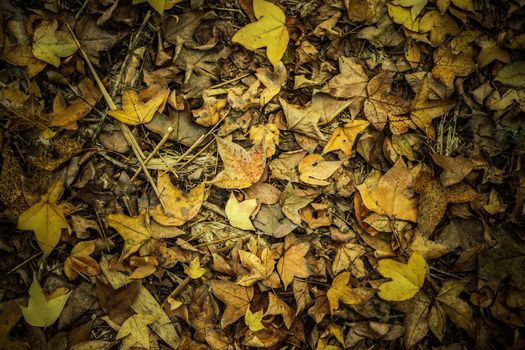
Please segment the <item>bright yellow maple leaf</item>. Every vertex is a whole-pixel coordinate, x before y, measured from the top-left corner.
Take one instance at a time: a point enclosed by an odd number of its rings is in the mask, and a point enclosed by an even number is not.
[[[148,123],[153,117],[158,108],[164,103],[167,96],[165,92],[162,92],[157,94],[147,102],[143,102],[136,91],[132,90],[128,90],[123,92],[122,101],[122,109],[109,111],[108,114],[126,124],[133,125]]]
[[[120,349],[125,350],[137,347],[149,349],[150,341],[149,337],[150,333],[149,324],[153,323],[156,319],[155,315],[140,314],[136,314],[127,318],[117,332],[116,340],[123,339]]]
[[[267,56],[271,63],[275,66],[279,63],[287,47],[289,39],[289,34],[286,25],[286,18],[284,12],[276,5],[263,0],[253,0],[253,6],[254,14],[258,21],[250,24],[242,28],[233,36],[232,41],[240,44],[249,50],[254,50],[266,47]]]
[[[353,120],[335,129],[323,150],[323,154],[337,150],[341,150],[348,158],[351,154],[353,145],[358,135],[368,127],[369,122],[364,120]]]
[[[193,279],[197,279],[203,276],[206,271],[206,269],[202,267],[201,268],[200,262],[198,257],[196,257],[190,262],[189,266],[184,265],[183,267],[184,271],[189,277]]]
[[[70,33],[58,30],[58,24],[56,20],[52,21],[53,22],[44,21],[34,30],[32,52],[35,57],[58,68],[60,64],[60,57],[67,57],[73,54],[78,49],[73,38]]]
[[[61,232],[64,229],[70,229],[64,214],[64,209],[56,203],[63,186],[63,180],[57,180],[50,188],[49,192],[42,197],[41,201],[29,208],[20,215],[18,219],[17,228],[21,230],[28,230],[34,232],[39,246],[42,251],[46,256],[49,255],[60,240]]]
[[[254,332],[267,328],[262,324],[263,313],[263,310],[260,310],[254,313],[253,314],[249,308],[246,310],[245,319],[245,323],[253,333]]]
[[[385,300],[392,301],[402,301],[412,299],[424,284],[426,274],[428,270],[428,266],[426,261],[420,253],[414,252],[409,259],[407,265],[390,259],[383,259],[379,261],[377,268],[378,272],[385,277],[393,279],[392,281],[384,283],[379,287],[378,296]]]
[[[27,307],[19,306],[21,307],[23,316],[27,323],[36,327],[46,327],[52,325],[59,317],[68,299],[70,292],[66,293],[66,289],[62,288],[57,289],[55,292],[48,296],[45,295],[38,281],[33,276],[33,280],[29,290],[29,299]]]
[[[407,29],[416,32],[419,30],[419,20],[411,15],[411,10],[405,7],[397,6],[387,3],[388,13],[391,18],[393,22],[403,25]]]
[[[374,292],[372,289],[366,288],[351,288],[348,284],[350,277],[350,272],[345,271],[336,276],[333,281],[331,286],[326,295],[328,299],[330,306],[330,312],[333,314],[339,307],[339,301],[340,301],[346,304],[353,305],[361,303],[369,299],[373,296]]]
[[[232,193],[229,199],[226,204],[225,209],[225,213],[228,219],[230,224],[234,227],[244,230],[250,230],[255,231],[255,228],[251,222],[250,217],[256,209],[258,204],[256,199],[251,199],[240,202],[236,199],[235,195]]]

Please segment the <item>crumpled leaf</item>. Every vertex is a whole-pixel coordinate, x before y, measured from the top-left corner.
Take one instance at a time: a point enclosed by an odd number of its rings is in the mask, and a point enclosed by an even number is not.
[[[281,88],[286,84],[287,74],[285,65],[280,61],[275,67],[273,72],[268,69],[264,68],[257,68],[256,73],[257,78],[261,81],[265,88],[260,95],[260,106],[264,106],[271,101],[273,97],[277,96],[281,90]]]
[[[21,214],[18,219],[17,228],[21,230],[29,230],[34,232],[39,246],[42,251],[46,256],[51,253],[60,240],[61,233],[63,229],[71,230],[64,215],[64,207],[56,203],[62,190],[63,180],[59,179],[51,186],[48,193],[41,197],[41,201],[29,208]]]
[[[122,96],[122,109],[109,111],[108,114],[126,124],[131,125],[136,125],[150,122],[158,108],[164,104],[169,94],[169,90],[166,89],[159,92],[146,102],[142,101],[138,93],[134,90],[125,90]]]
[[[415,222],[417,221],[417,199],[410,195],[410,188],[412,181],[411,175],[401,157],[392,168],[387,171],[377,182],[365,180],[361,185],[356,186],[360,193],[365,206],[370,210],[382,215],[386,215],[393,218]]]
[[[226,308],[223,313],[221,320],[221,328],[224,328],[238,320],[241,317],[245,315],[249,307],[254,294],[254,287],[244,287],[228,281],[217,280],[213,280],[208,282],[214,295],[226,305]]]
[[[128,318],[119,329],[115,339],[118,340],[123,338],[120,348],[122,350],[126,350],[140,346],[147,349],[150,345],[149,336],[150,332],[148,325],[154,322],[156,318],[154,315],[141,314],[139,313]]]
[[[464,77],[469,75],[477,70],[477,66],[473,59],[473,49],[471,48],[466,52],[454,53],[450,43],[446,43],[448,44],[442,45],[435,50],[433,55],[434,59],[434,66],[431,73],[439,80],[448,86],[452,86],[456,76]]]
[[[60,65],[60,58],[67,57],[76,52],[77,47],[73,38],[69,32],[58,30],[58,22],[55,20],[51,21],[42,21],[39,26],[35,30],[33,36],[33,43],[32,52],[35,57],[58,68]]]
[[[266,163],[264,144],[260,143],[255,145],[248,151],[247,151],[239,145],[228,140],[216,137],[218,151],[224,164],[224,169],[209,182],[219,187],[229,189],[241,189],[249,187],[258,181],[261,177],[264,171]]]
[[[264,147],[266,151],[266,157],[269,158],[275,154],[277,150],[277,146],[280,140],[279,130],[276,124],[270,123],[265,124],[260,124],[254,125],[250,128],[249,132],[250,138],[253,144],[264,143]]]
[[[97,261],[90,256],[95,250],[95,243],[94,239],[89,241],[79,242],[71,251],[69,256],[64,262],[64,272],[70,280],[74,280],[78,275],[80,273],[85,276],[95,276],[101,273]]]
[[[199,212],[205,197],[205,184],[204,182],[195,187],[185,196],[182,193],[178,188],[174,186],[170,179],[169,173],[163,173],[159,171],[157,183],[158,188],[161,194],[160,198],[164,204],[164,208],[159,204],[152,209],[151,216],[159,223],[168,226],[180,226],[193,219]]]
[[[354,143],[360,133],[368,127],[369,122],[362,120],[353,120],[345,124],[336,128],[333,132],[330,138],[327,142],[324,148],[322,153],[325,154],[333,151],[340,150],[344,153],[346,157],[350,157]]]
[[[286,26],[286,18],[284,12],[275,4],[262,0],[253,0],[253,9],[257,22],[249,24],[242,28],[232,37],[232,41],[240,44],[249,50],[253,51],[260,48],[266,47],[266,54],[271,63],[275,66],[279,63],[288,45],[289,37],[288,30]]]
[[[251,230],[255,231],[255,228],[252,223],[250,219],[251,216],[255,210],[257,208],[258,204],[256,199],[250,199],[239,202],[232,192],[227,202],[225,208],[225,214],[228,219],[230,224],[234,227],[244,230]]]
[[[36,277],[34,275],[29,291],[29,301],[27,307],[19,306],[21,307],[23,316],[26,322],[35,327],[47,327],[52,325],[59,317],[68,299],[70,292],[66,292],[65,288],[60,288],[50,295],[46,296],[43,291]]]
[[[260,310],[254,313],[253,314],[249,308],[246,311],[245,317],[244,319],[245,323],[253,333],[266,328],[262,323],[263,314],[263,310]]]
[[[352,288],[348,285],[350,277],[350,272],[345,271],[335,277],[326,295],[330,305],[330,311],[332,314],[339,309],[339,301],[351,305],[359,304],[369,299],[374,295],[375,291],[368,288]]]
[[[377,266],[378,272],[385,277],[393,279],[392,281],[384,283],[379,287],[378,296],[385,300],[392,301],[402,301],[410,299],[415,296],[423,285],[428,268],[427,262],[419,253],[415,252],[410,256],[407,265],[390,259],[384,259],[380,260]]]
[[[267,247],[262,250],[260,254],[260,258],[255,254],[243,250],[239,250],[239,256],[241,263],[244,267],[248,268],[250,272],[248,274],[239,277],[236,283],[243,286],[251,286],[257,282],[268,278],[273,274],[275,262],[272,251]]]

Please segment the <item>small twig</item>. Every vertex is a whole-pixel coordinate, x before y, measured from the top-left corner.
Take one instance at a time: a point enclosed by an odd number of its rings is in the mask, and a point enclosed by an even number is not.
[[[224,81],[213,86],[209,88],[210,90],[218,88],[231,83],[235,82],[244,78],[250,75],[249,73],[242,75],[226,81]]]
[[[176,288],[172,293],[170,293],[169,297],[174,298],[190,283],[191,279],[188,275]]]
[[[36,258],[43,254],[43,252],[41,251],[37,253],[16,266],[9,271],[8,270],[7,275],[8,275],[12,273],[22,267]]]
[[[173,127],[169,126],[167,132],[153,150],[147,157],[144,161],[144,164],[147,165],[152,158],[157,154],[160,149],[168,140],[173,131]],[[140,167],[134,174],[130,180],[132,182],[138,177],[141,171]]]
[[[131,147],[142,169],[159,200],[161,206],[165,209],[164,203],[161,197],[161,194],[143,161],[144,156],[134,137],[129,128],[125,123],[118,121],[118,124],[124,136]],[[81,46],[70,26],[68,24],[67,27],[75,41],[78,48],[86,62],[107,104],[111,110],[116,110],[117,107],[110,96],[91,63],[89,58]]]

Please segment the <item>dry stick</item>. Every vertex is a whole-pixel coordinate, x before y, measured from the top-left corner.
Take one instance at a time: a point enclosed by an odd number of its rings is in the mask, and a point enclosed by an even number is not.
[[[165,206],[162,200],[161,195],[143,160],[145,157],[142,152],[129,128],[125,123],[118,121],[118,124],[124,136],[131,147],[142,169],[159,200],[159,201],[164,210]],[[67,25],[68,29],[73,37],[78,48],[86,62],[108,106],[112,110],[116,110],[117,107],[111,98],[91,63],[88,56],[82,48],[77,38],[69,25]]]
[[[169,126],[167,132],[153,150],[144,161],[144,164],[147,165],[152,158],[157,154],[160,149],[168,140],[173,131],[173,127]],[[132,182],[139,176],[141,172],[141,168],[138,168],[130,180]]]

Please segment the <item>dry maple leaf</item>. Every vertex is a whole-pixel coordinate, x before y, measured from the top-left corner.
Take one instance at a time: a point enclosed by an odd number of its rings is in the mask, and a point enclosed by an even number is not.
[[[459,294],[463,292],[465,288],[464,282],[453,280],[449,280],[444,282],[436,298],[435,299],[437,307],[444,311],[449,318],[459,327],[465,330],[469,335],[474,336],[476,329],[476,323],[473,318],[473,314],[472,309],[468,303],[459,297]]]
[[[287,48],[289,39],[289,34],[286,25],[286,18],[284,12],[275,4],[262,0],[253,0],[253,9],[257,22],[249,24],[242,28],[232,37],[232,41],[240,44],[249,50],[253,51],[266,46],[267,57],[274,66],[278,64]]]
[[[454,53],[450,43],[441,46],[436,49],[433,55],[434,59],[434,66],[432,69],[433,76],[448,86],[453,86],[454,81],[456,76],[464,77],[469,75],[477,70],[477,66],[473,59],[473,49],[469,47],[468,51],[466,52],[456,54]]]
[[[64,215],[64,207],[57,204],[57,201],[63,189],[63,179],[59,179],[50,186],[48,193],[41,197],[41,201],[29,208],[21,214],[18,219],[17,228],[21,230],[30,230],[34,232],[36,237],[37,242],[44,255],[49,255],[60,240],[61,233],[63,229],[71,230]]]
[[[230,224],[234,227],[244,230],[250,230],[255,231],[255,228],[252,223],[250,217],[254,212],[258,205],[257,199],[250,199],[239,202],[232,192],[225,206],[225,213],[228,220]]]
[[[80,273],[85,276],[91,277],[92,276],[97,276],[101,272],[99,267],[97,261],[90,256],[95,250],[95,243],[94,239],[89,241],[79,242],[71,251],[69,256],[64,262],[64,272],[70,280],[74,280],[78,275]]]
[[[276,153],[279,142],[280,141],[279,130],[276,124],[270,123],[265,124],[260,124],[254,125],[250,128],[249,133],[250,139],[253,144],[264,143],[264,147],[266,151],[266,157],[269,158],[273,156]]]
[[[294,314],[293,309],[289,306],[282,300],[277,297],[273,292],[269,292],[268,295],[269,298],[268,303],[268,308],[263,316],[270,315],[282,315],[284,323],[288,330],[291,327],[294,319]]]
[[[264,171],[266,164],[266,157],[263,143],[256,144],[248,152],[239,145],[228,140],[216,137],[218,151],[224,164],[224,170],[215,176],[210,183],[222,188],[231,189],[241,189],[249,187],[258,181],[261,177]]]
[[[265,280],[271,276],[274,270],[275,263],[272,251],[267,247],[262,250],[260,257],[250,252],[239,250],[239,256],[241,263],[244,267],[248,268],[250,272],[248,274],[239,277],[236,283],[242,286],[251,286],[258,281]]]
[[[76,52],[77,47],[73,38],[69,32],[58,30],[58,22],[55,20],[51,21],[42,21],[39,26],[35,30],[33,36],[33,43],[32,52],[35,57],[58,68],[60,65],[60,58],[69,56]]]
[[[208,282],[214,295],[226,305],[226,308],[223,313],[221,320],[221,327],[222,329],[238,320],[241,317],[245,315],[249,307],[254,294],[254,287],[244,287],[228,281],[216,280],[212,280]]]
[[[350,272],[342,272],[334,278],[333,282],[326,295],[330,305],[330,314],[339,309],[339,301],[340,301],[346,304],[353,305],[358,304],[370,299],[375,294],[374,290],[367,288],[352,288],[348,285],[350,277]]]
[[[176,187],[172,183],[170,179],[169,173],[163,174],[159,171],[157,183],[158,188],[161,193],[160,198],[164,204],[164,208],[159,204],[152,210],[151,215],[155,221],[163,225],[170,226],[179,226],[184,224],[195,217],[199,212],[205,196],[205,184],[203,183],[193,188],[186,196]]]
[[[430,32],[430,40],[434,47],[438,46],[444,43],[447,35],[455,35],[460,32],[459,28],[457,24],[452,17],[446,14],[442,14],[437,10],[427,12],[421,19],[419,28],[421,32]]]
[[[366,181],[360,185],[356,186],[359,191],[365,206],[370,210],[382,215],[386,215],[392,219],[398,219],[416,222],[418,214],[417,209],[417,201],[410,193],[410,188],[412,181],[410,173],[401,157],[398,161],[380,178],[378,182],[368,183]]]
[[[292,184],[288,183],[285,188],[281,195],[280,202],[282,209],[284,215],[291,221],[296,225],[301,225],[301,217],[299,211],[313,201],[313,197],[308,195],[302,190],[293,188]]]
[[[256,75],[260,82],[261,81],[265,88],[260,95],[260,106],[264,106],[272,100],[272,98],[278,95],[281,89],[281,87],[285,85],[287,77],[287,73],[285,65],[280,61],[274,68],[273,72],[266,68],[258,68],[256,71]]]
[[[245,317],[244,319],[246,324],[252,332],[256,332],[262,330],[266,328],[262,323],[263,316],[263,310],[260,310],[254,313],[253,314],[249,308],[246,311]]]
[[[226,115],[228,102],[226,99],[217,99],[204,93],[203,98],[204,102],[201,108],[196,109],[192,111],[193,116],[197,124],[207,127],[211,127],[218,123],[220,119]]]
[[[436,138],[434,126],[432,124],[433,119],[445,115],[454,106],[454,102],[449,100],[429,100],[430,88],[428,79],[428,75],[425,75],[420,84],[417,92],[412,104],[411,118],[416,126],[423,130],[428,137],[433,140]]]
[[[321,155],[317,154],[309,154],[300,162],[298,167],[301,181],[308,184],[320,186],[325,186],[330,184],[330,182],[326,181],[329,178],[339,169],[343,162],[339,161],[326,161]]]
[[[344,153],[346,157],[350,157],[352,150],[352,148],[359,134],[367,128],[370,123],[364,120],[353,120],[345,124],[336,128],[333,132],[323,149],[322,153],[325,154],[333,151],[340,150]]]
[[[147,123],[151,121],[155,113],[166,100],[169,94],[169,89],[158,93],[147,102],[143,102],[137,92],[133,90],[125,90],[122,97],[122,109],[109,111],[108,114],[126,124],[135,125]]]
[[[123,339],[121,344],[120,349],[125,350],[137,347],[140,347],[148,349],[150,346],[150,338],[149,340],[150,331],[148,325],[154,322],[156,318],[154,315],[136,314],[126,320],[119,329],[115,339],[118,340]]]
[[[397,6],[390,4],[392,3],[387,3],[388,13],[393,22],[403,25],[407,29],[414,32],[419,32],[419,20],[415,17],[412,16],[410,9],[401,6]]]
[[[392,301],[402,301],[410,299],[418,292],[423,285],[428,270],[428,266],[423,256],[416,252],[414,252],[409,259],[408,263],[404,264],[390,259],[384,259],[380,260],[377,266],[377,271],[385,277],[393,279],[392,281],[384,283],[379,287],[378,296],[385,300]]]
[[[332,263],[332,269],[334,274],[337,274],[342,271],[346,270],[350,267],[351,272],[355,277],[360,278],[364,277],[366,272],[364,264],[360,257],[365,254],[365,250],[363,246],[358,244],[350,243],[346,243],[336,249],[336,255]]]
[[[277,266],[277,271],[281,277],[285,288],[294,280],[294,277],[305,278],[310,277],[311,269],[305,258],[306,255],[310,248],[310,243],[306,242],[295,243],[297,242],[289,243],[295,239],[288,235],[285,241],[285,246],[288,245],[283,255],[279,260]]]
[[[410,7],[410,13],[412,18],[415,19],[427,4],[428,0],[394,0],[391,2],[395,5],[397,5],[405,7]]]

